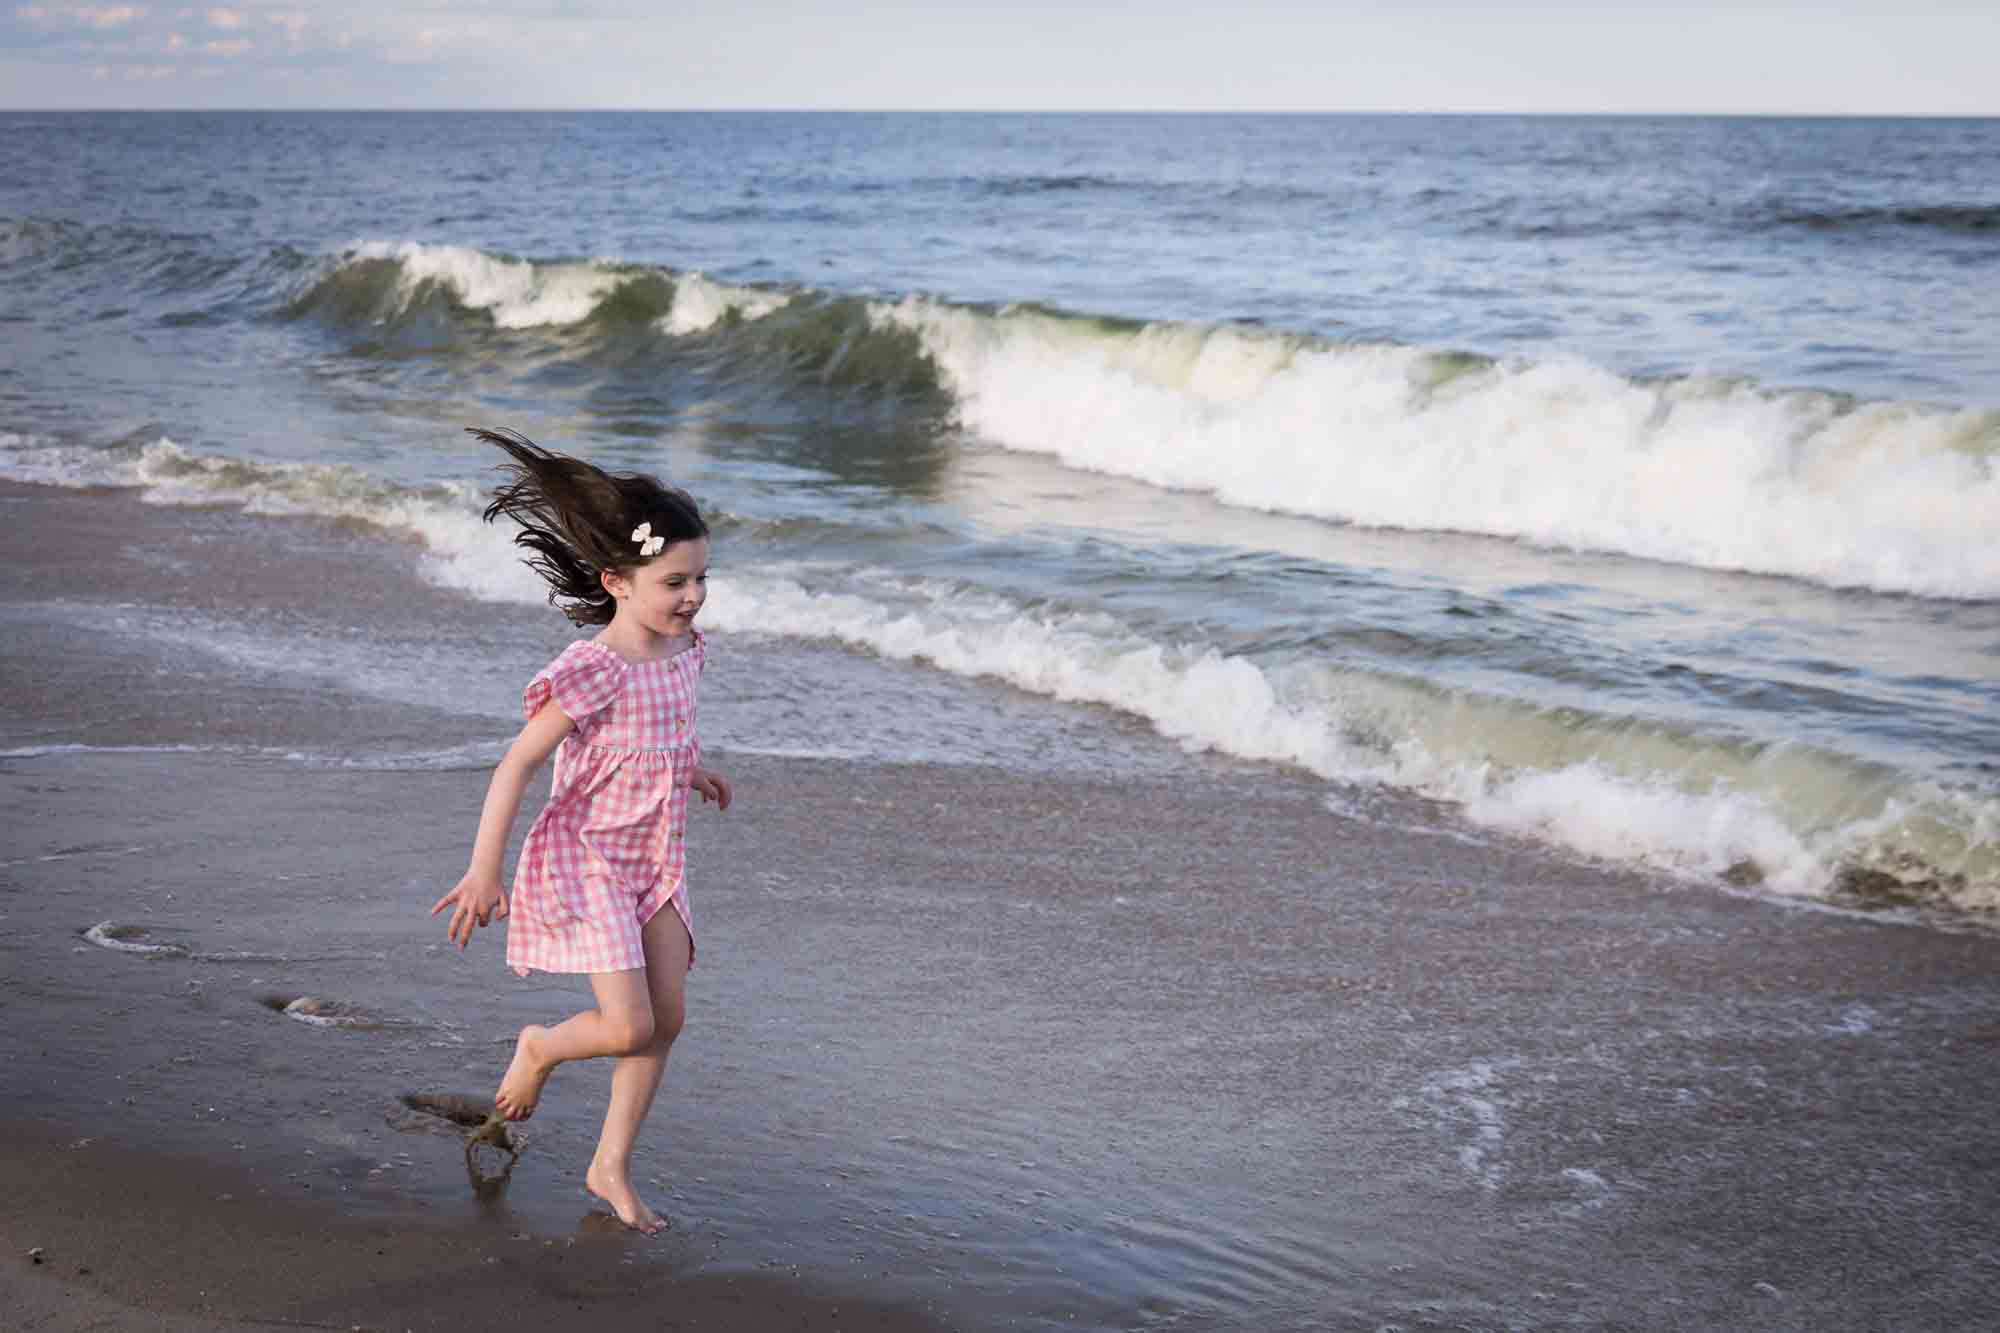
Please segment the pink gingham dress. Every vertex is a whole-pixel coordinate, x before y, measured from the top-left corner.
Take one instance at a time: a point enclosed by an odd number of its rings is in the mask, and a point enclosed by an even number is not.
[[[566,973],[611,972],[645,967],[641,928],[662,906],[671,905],[694,940],[684,881],[684,834],[691,774],[702,753],[696,731],[696,686],[705,658],[705,639],[697,630],[689,647],[669,658],[633,664],[594,640],[576,641],[531,680],[523,696],[524,715],[531,719],[551,698],[576,725],[557,749],[551,799],[531,827],[519,857],[508,919],[507,964],[523,976],[533,969]]]

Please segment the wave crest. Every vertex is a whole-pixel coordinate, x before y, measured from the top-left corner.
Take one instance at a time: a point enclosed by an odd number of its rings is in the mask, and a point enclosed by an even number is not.
[[[343,253],[290,300],[286,310],[295,317],[315,317],[399,345],[444,346],[491,331],[573,331],[584,337],[642,335],[659,339],[658,355],[678,355],[678,344],[695,343],[691,352],[738,378],[766,378],[782,392],[808,385],[931,397],[937,390],[934,365],[913,333],[873,322],[865,300],[823,292],[775,289],[727,283],[702,273],[596,260],[531,261],[461,247],[371,241]]]
[[[1389,344],[1341,344],[1232,326],[1152,324],[1131,328],[1019,307],[988,314],[920,297],[874,307],[877,322],[914,332],[957,401],[961,424],[994,445],[1052,455],[1068,466],[1209,494],[1234,505],[1374,527],[1466,532],[1711,568],[1795,577],[1833,585],[1965,600],[2000,596],[2000,411],[1948,410],[1707,378],[1635,381],[1580,363],[1519,364]]]
[[[785,306],[789,294],[719,283],[697,272],[678,275],[667,269],[599,260],[536,261],[458,246],[372,241],[351,248],[293,298],[288,309],[295,315],[315,315],[346,324],[401,326],[439,315],[479,315],[497,329],[565,328],[594,321],[615,324],[649,324],[671,337],[701,332],[723,322],[756,320]]]

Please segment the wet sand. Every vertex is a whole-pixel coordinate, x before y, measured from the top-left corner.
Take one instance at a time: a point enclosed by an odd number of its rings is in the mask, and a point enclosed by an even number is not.
[[[91,607],[344,619],[371,613],[357,588],[389,588],[372,615],[456,623],[515,614],[420,588],[365,533],[219,514],[180,568],[147,557],[191,540],[189,518],[101,494],[5,490],[5,749],[63,743],[234,746],[204,751],[35,753],[0,760],[0,1191],[0,1301],[30,1327],[709,1328],[1972,1328],[2000,1304],[2000,940],[1793,907],[1586,865],[1457,825],[1446,811],[1360,792],[1331,812],[1321,784],[1287,772],[1189,762],[1177,777],[1105,780],[717,752],[741,803],[692,827],[698,956],[684,1035],[637,1165],[673,1230],[655,1242],[626,1234],[580,1194],[604,1074],[559,1070],[510,1178],[477,1188],[455,1129],[409,1112],[405,1092],[490,1093],[515,1028],[578,1004],[575,982],[511,979],[491,930],[460,958],[424,911],[462,869],[486,775],[476,770],[374,772],[285,758],[357,732],[385,745],[477,740],[478,721],[271,675],[250,691],[205,689]],[[369,1021],[341,1028],[295,1022],[273,1003],[310,994]],[[234,540],[260,576],[226,588],[199,572]],[[159,956],[107,949],[81,933],[108,920]],[[92,558],[71,537],[110,524],[128,540]]]
[[[283,1328],[443,1329],[530,1328],[783,1330],[878,1329],[912,1333],[949,1326],[919,1311],[789,1273],[656,1262],[635,1267],[618,1226],[606,1216],[558,1239],[393,1221],[357,1222],[336,1208],[304,1208],[272,1200],[257,1171],[229,1162],[153,1149],[138,1152],[101,1141],[37,1141],[12,1125],[0,1177],[10,1201],[4,1232],[11,1260],[0,1272],[0,1299],[10,1329],[170,1330],[174,1333]]]

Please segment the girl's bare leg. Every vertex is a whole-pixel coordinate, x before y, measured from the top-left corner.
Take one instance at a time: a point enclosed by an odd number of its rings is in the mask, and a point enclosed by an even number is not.
[[[647,982],[647,971],[633,969],[620,972],[591,974],[591,983],[599,1008],[576,1015],[553,1028],[532,1025],[522,1028],[512,1061],[495,1096],[496,1108],[509,1120],[522,1120],[532,1114],[549,1073],[559,1064],[570,1060],[623,1055],[650,1049],[655,1040],[654,1000]]]
[[[672,1045],[682,1029],[685,1015],[685,980],[692,954],[689,939],[677,912],[669,905],[657,912],[645,926],[643,936],[647,967],[643,975],[649,984],[653,1038],[647,1049],[620,1058],[614,1070],[611,1096],[599,1142],[585,1179],[590,1191],[611,1206],[627,1225],[650,1234],[667,1225],[639,1196],[630,1179],[630,1158],[640,1129],[653,1103]]]

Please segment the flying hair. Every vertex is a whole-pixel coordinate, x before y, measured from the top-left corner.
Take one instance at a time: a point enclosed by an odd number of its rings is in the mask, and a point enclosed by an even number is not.
[[[587,462],[542,448],[515,431],[468,428],[468,433],[505,451],[512,460],[499,466],[511,479],[497,488],[483,516],[488,523],[505,514],[520,525],[513,542],[530,553],[523,560],[549,585],[549,601],[578,626],[608,624],[615,615],[615,600],[601,583],[602,572],[625,573],[649,561],[633,532],[650,524],[650,536],[665,539],[655,553],[676,543],[706,537],[710,531],[691,496],[652,477],[634,473],[610,474]]]

